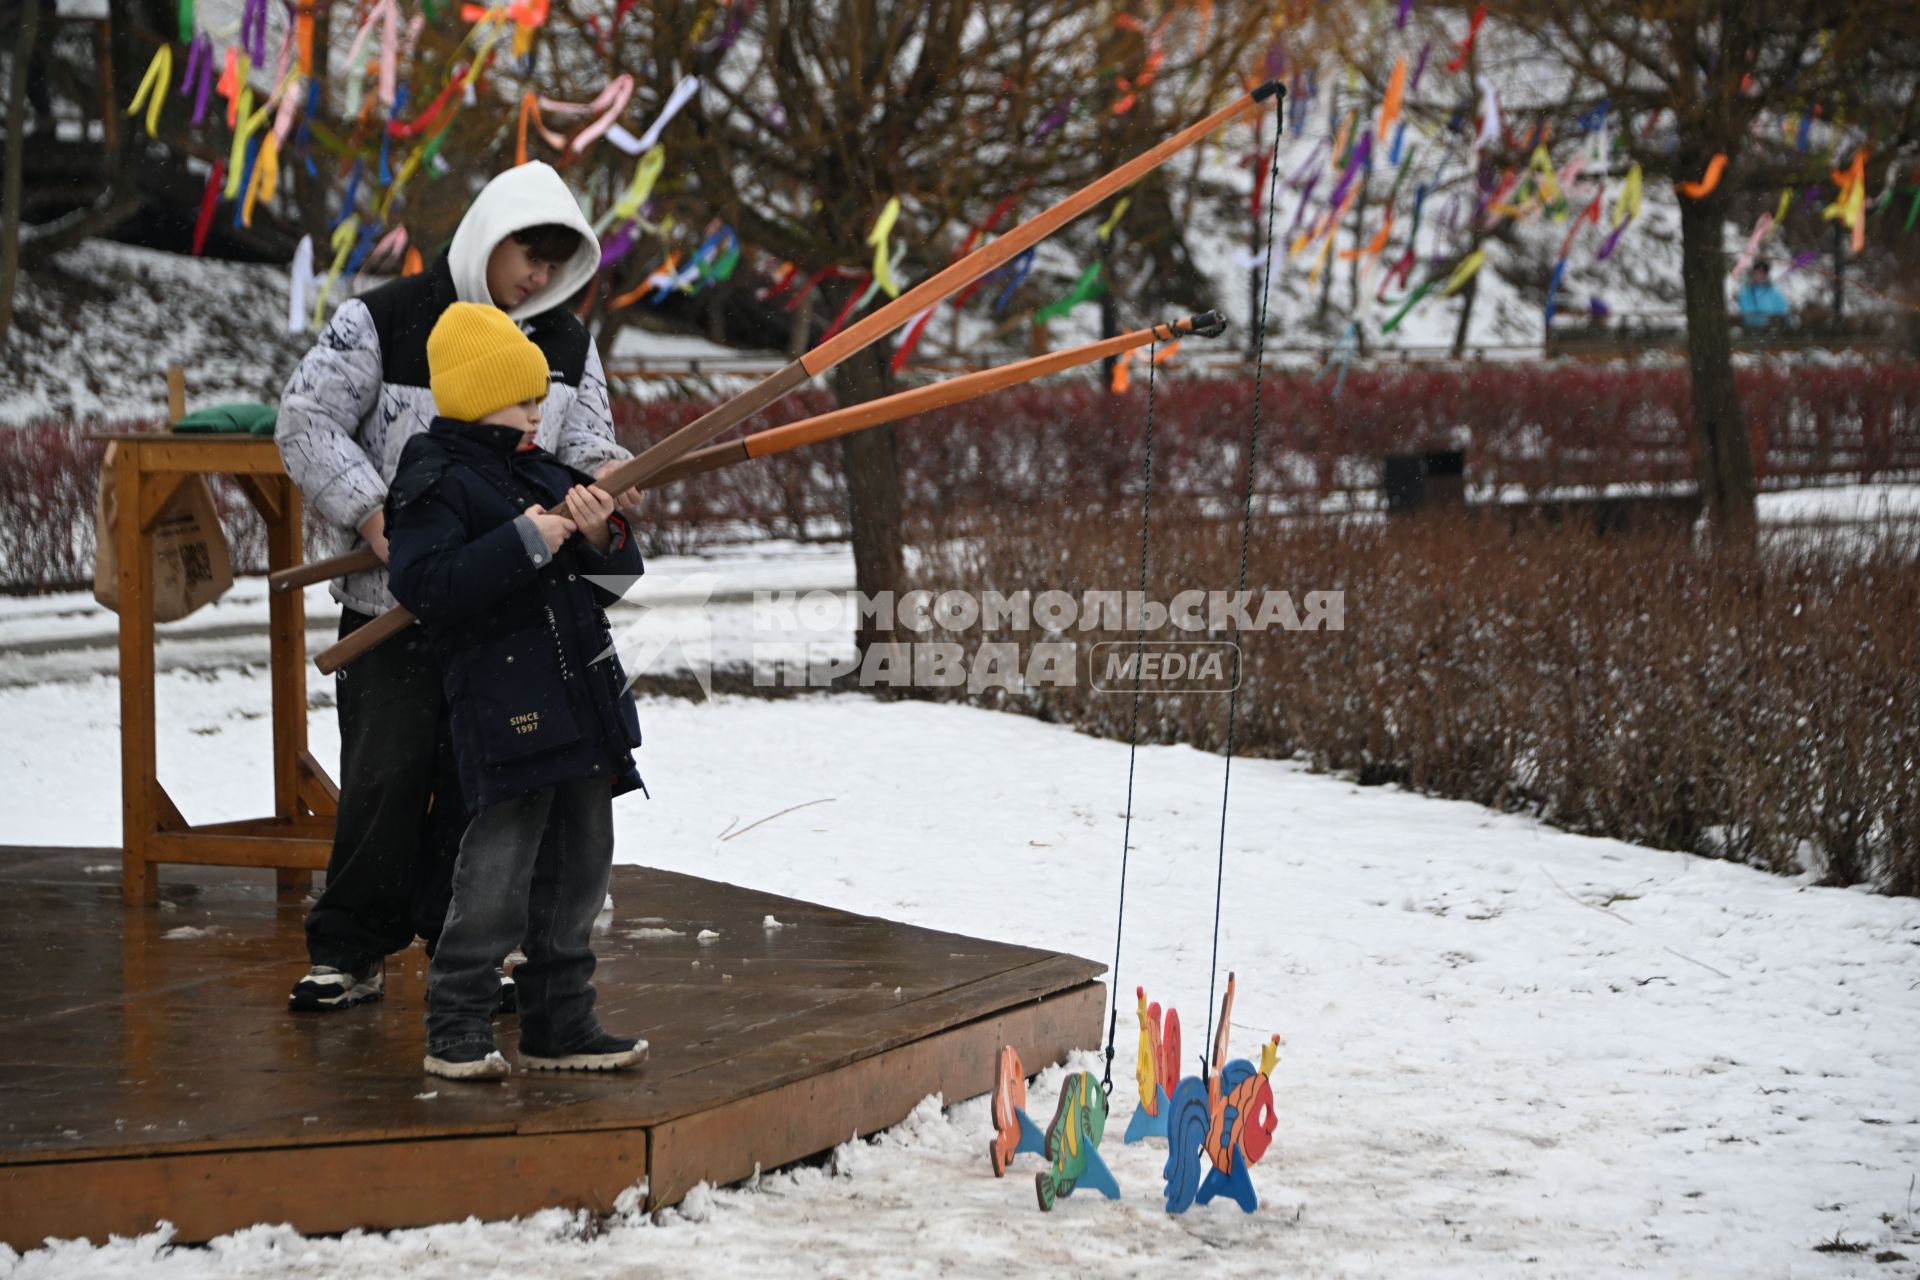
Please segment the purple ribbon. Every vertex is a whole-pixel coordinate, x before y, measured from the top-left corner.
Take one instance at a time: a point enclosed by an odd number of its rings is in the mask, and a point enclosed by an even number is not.
[[[633,248],[638,236],[638,223],[630,220],[603,244],[600,262],[601,269],[609,267],[627,255]]]
[[[1287,234],[1291,235],[1300,225],[1321,175],[1316,173],[1308,183],[1301,197],[1292,222],[1289,226]]]
[[[1362,136],[1360,141],[1354,148],[1341,181],[1329,197],[1329,205],[1337,211],[1356,177],[1362,168],[1370,163],[1371,155],[1372,131],[1368,130]]]
[[[1048,114],[1044,117],[1030,141],[1029,145],[1037,144],[1066,121],[1074,100],[1070,97],[1061,99]]]
[[[253,66],[263,66],[266,60],[267,0],[247,0],[241,19],[240,44],[247,54]]]
[[[197,78],[197,87],[194,91],[194,105],[190,124],[194,127],[200,126],[204,121],[214,83],[211,39],[202,33],[195,38],[189,50],[186,71],[182,78],[179,93],[183,98],[189,95],[189,83]]]
[[[1417,92],[1421,78],[1431,50],[1431,43],[1424,44],[1418,56],[1415,68],[1409,84],[1409,92]]]
[[[1400,0],[1396,21],[1396,30],[1403,30],[1413,7],[1412,0]]]
[[[1606,237],[1596,255],[1596,261],[1606,261],[1614,251],[1626,229],[1631,225],[1633,218],[1630,216],[1617,227]]]

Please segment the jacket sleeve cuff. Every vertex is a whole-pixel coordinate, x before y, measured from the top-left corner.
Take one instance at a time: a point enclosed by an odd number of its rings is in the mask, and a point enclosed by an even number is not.
[[[388,491],[377,469],[369,462],[361,460],[339,472],[326,486],[308,497],[308,504],[325,518],[351,532],[357,532],[361,524],[376,511],[384,507]]]
[[[543,568],[553,559],[553,554],[548,548],[544,537],[529,516],[522,514],[512,522],[519,536],[523,547],[531,563],[537,568]]]

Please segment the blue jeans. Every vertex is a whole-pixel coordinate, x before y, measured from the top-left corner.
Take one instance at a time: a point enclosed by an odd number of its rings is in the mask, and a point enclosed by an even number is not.
[[[565,783],[490,806],[474,816],[463,837],[453,878],[452,901],[429,968],[426,1022],[429,1054],[438,1054],[464,1044],[493,1045],[491,1018],[499,996],[498,968],[514,947],[523,945],[528,961],[515,969],[522,1044],[561,1054],[590,1040],[600,1030],[594,1015],[592,927],[606,896],[613,851],[610,784],[604,777]]]

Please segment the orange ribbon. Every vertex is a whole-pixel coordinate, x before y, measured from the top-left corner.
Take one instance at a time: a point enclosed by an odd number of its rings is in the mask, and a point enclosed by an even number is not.
[[[1723,153],[1716,153],[1710,160],[1702,179],[1676,184],[1676,189],[1679,194],[1690,199],[1702,199],[1714,191],[1719,184],[1727,164],[1727,156]]]

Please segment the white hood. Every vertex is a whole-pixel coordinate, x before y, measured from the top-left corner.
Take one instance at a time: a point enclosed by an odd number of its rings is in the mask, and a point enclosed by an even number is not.
[[[492,250],[512,233],[542,224],[560,224],[578,231],[582,241],[570,260],[557,270],[547,285],[507,312],[517,322],[552,309],[585,286],[598,269],[601,252],[598,239],[562,178],[549,164],[535,160],[500,173],[483,188],[459,224],[449,250],[449,263],[458,298],[469,303],[493,304],[485,275]]]

